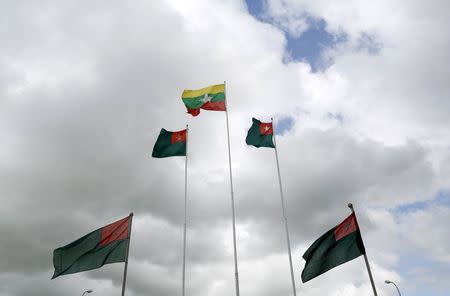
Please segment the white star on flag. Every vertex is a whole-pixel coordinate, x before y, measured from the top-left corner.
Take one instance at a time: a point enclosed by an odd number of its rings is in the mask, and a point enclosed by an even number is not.
[[[268,126],[265,126],[264,129],[266,132],[270,129]]]
[[[212,98],[213,97],[208,95],[210,94],[205,94],[204,96],[200,101],[204,103],[210,102]]]

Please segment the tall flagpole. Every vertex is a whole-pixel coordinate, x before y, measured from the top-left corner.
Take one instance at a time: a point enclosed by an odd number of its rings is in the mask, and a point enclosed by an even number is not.
[[[363,255],[364,257],[365,263],[368,271],[369,277],[371,284],[373,290],[374,296],[378,296],[375,286],[371,271],[367,257],[366,253],[365,251]],[[349,203],[348,206],[351,210],[355,217],[355,222],[358,229],[360,229],[357,221],[356,214],[353,207],[352,203]]]
[[[290,268],[292,285],[293,291],[293,295],[296,296],[296,291],[294,275],[293,268],[290,241],[288,227],[287,217],[284,204],[284,200],[282,187],[281,176],[280,172],[278,155],[277,150],[277,146],[275,136],[275,128],[273,120],[273,118],[271,118],[273,134],[273,138],[274,142],[276,159],[278,175],[281,202],[283,214],[285,225],[286,236]]]
[[[125,290],[127,274],[128,261],[129,251],[129,246],[131,242],[131,232],[133,216],[133,213],[130,213],[129,218],[130,216],[129,233],[129,240],[126,252],[126,258],[124,267],[123,282],[122,287],[122,291],[121,295],[124,296],[125,294]]]
[[[185,294],[185,273],[186,251],[186,239],[187,217],[187,174],[188,152],[188,144],[189,138],[188,133],[189,129],[187,124],[186,127],[186,147],[185,168],[185,186],[184,207],[184,224],[183,245],[183,255],[182,276],[182,296],[186,295]]]
[[[238,273],[237,254],[236,241],[235,218],[235,214],[234,197],[232,177],[231,157],[230,146],[230,139],[229,128],[228,111],[226,91],[226,83],[224,80],[225,107],[226,114],[227,134],[228,144],[229,166],[230,178],[231,194],[232,216],[233,241],[234,251],[234,255],[235,277],[235,282],[236,296],[240,296],[239,287],[239,277]]]

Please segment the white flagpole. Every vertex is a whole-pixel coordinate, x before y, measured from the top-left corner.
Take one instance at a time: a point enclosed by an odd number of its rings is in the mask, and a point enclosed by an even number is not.
[[[375,286],[371,271],[367,257],[366,252],[363,254],[367,270],[368,270],[369,277],[371,284],[373,290],[374,296],[378,296]],[[360,229],[357,221],[356,214],[353,207],[352,203],[349,203],[348,206],[351,210],[352,212],[355,216],[355,221],[356,225],[360,232],[361,232],[361,229]]]
[[[285,225],[286,236],[290,268],[292,285],[293,291],[293,295],[296,296],[296,291],[295,280],[294,276],[292,260],[291,251],[290,241],[288,227],[287,217],[284,204],[284,200],[282,187],[281,176],[280,172],[278,155],[277,150],[277,146],[275,136],[275,126],[273,120],[273,118],[271,118],[273,134],[273,139],[275,148],[275,152],[277,167],[279,184],[282,209]]]
[[[126,259],[124,267],[123,282],[122,287],[122,291],[121,295],[124,296],[125,294],[125,290],[127,274],[128,261],[129,251],[129,246],[131,243],[131,232],[133,216],[133,213],[130,213],[129,218],[130,216],[129,233],[129,240],[126,253]]]
[[[186,147],[185,168],[185,187],[184,208],[184,224],[183,245],[183,254],[182,275],[182,296],[186,295],[185,294],[185,274],[186,252],[186,240],[187,218],[187,174],[188,152],[188,142],[189,138],[188,133],[189,129],[187,124],[186,127]]]
[[[230,146],[230,139],[229,128],[228,111],[226,91],[226,83],[224,80],[225,109],[226,115],[227,132],[228,146],[229,166],[230,178],[231,194],[232,216],[233,243],[234,249],[234,255],[235,277],[235,282],[236,296],[240,296],[239,287],[239,280],[238,271],[237,254],[236,241],[235,218],[235,214],[234,197],[232,177],[231,157]]]

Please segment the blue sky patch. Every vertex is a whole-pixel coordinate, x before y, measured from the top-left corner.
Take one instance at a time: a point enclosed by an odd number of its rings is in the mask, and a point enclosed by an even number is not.
[[[400,290],[412,296],[421,296],[428,295],[443,296],[448,295],[448,289],[450,286],[447,282],[442,282],[442,279],[450,276],[450,267],[445,263],[439,261],[432,258],[430,254],[423,252],[419,249],[413,252],[401,253],[399,262],[397,266],[398,271],[404,279],[403,286],[399,286]],[[418,211],[425,211],[432,206],[445,207],[450,207],[450,189],[441,189],[434,195],[433,199],[429,200],[416,202],[396,207],[393,211],[394,215],[398,218],[399,216]],[[437,271],[443,278],[436,279],[427,275],[431,275]],[[429,285],[433,285],[431,294]],[[410,235],[418,235],[413,233]],[[404,285],[409,282],[411,284]]]
[[[439,191],[438,191],[432,200],[420,201],[399,206],[394,209],[394,214],[399,215],[426,209],[434,205],[441,206],[450,207],[450,191],[448,190],[443,189]]]
[[[308,25],[308,29],[299,36],[293,36],[266,15],[265,1],[255,0],[246,0],[249,13],[259,20],[273,25],[284,31],[287,41],[287,45],[285,51],[285,57],[283,62],[287,63],[293,61],[303,61],[309,63],[313,72],[323,71],[331,65],[332,61],[322,59],[322,53],[325,49],[334,47],[338,43],[346,41],[346,37],[345,34],[339,35],[333,35],[326,31],[326,20],[314,18],[305,14],[305,20]],[[362,42],[363,46],[366,40],[365,38]]]
[[[432,271],[439,271],[443,278],[450,274],[450,268],[447,263],[440,262],[427,258],[421,251],[414,253],[401,254],[398,266],[398,270],[403,278],[404,282],[396,282],[401,292],[411,296],[419,296],[428,295],[443,296],[448,295],[448,283],[440,283],[442,286],[435,285],[435,282],[431,294],[430,292],[430,288],[426,286],[439,279],[431,279],[427,275],[432,274]],[[392,287],[394,295],[395,287]]]
[[[322,59],[322,52],[328,48],[334,47],[337,43],[345,41],[346,39],[345,35],[339,36],[335,36],[325,31],[326,23],[323,19],[318,19],[308,18],[309,29],[301,34],[299,38],[293,38],[290,34],[286,34],[287,40],[287,48],[286,50],[289,57],[296,61],[305,61],[309,63],[313,72],[323,71],[331,65],[331,61]]]
[[[398,214],[403,214],[413,212],[420,210],[423,210],[429,207],[431,203],[431,201],[419,201],[417,202],[411,203],[399,206],[394,209],[394,212]]]
[[[265,1],[259,0],[246,0],[247,7],[250,14],[260,19],[264,9]]]
[[[282,135],[286,132],[290,130],[291,130],[294,125],[294,120],[293,118],[289,116],[284,116],[286,117],[280,117],[277,121],[275,127],[275,133],[278,135]]]

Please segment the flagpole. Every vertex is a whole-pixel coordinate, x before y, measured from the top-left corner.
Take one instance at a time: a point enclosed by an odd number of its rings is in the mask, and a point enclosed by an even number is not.
[[[290,268],[292,285],[293,291],[293,295],[296,296],[296,291],[294,275],[293,268],[291,250],[289,234],[288,227],[287,217],[284,204],[284,200],[282,186],[280,170],[279,165],[279,161],[278,157],[276,141],[275,136],[275,128],[273,120],[273,118],[271,118],[273,134],[274,145],[275,147],[275,152],[277,167],[279,184],[282,209],[285,225],[286,236]]]
[[[363,255],[364,257],[365,263],[368,271],[369,277],[371,284],[373,290],[374,296],[378,296],[375,286],[371,271],[366,253],[365,251]],[[358,229],[360,229],[360,228],[357,221],[356,214],[354,210],[353,205],[352,203],[349,203],[348,206],[351,210],[355,217],[355,222]]]
[[[186,239],[187,217],[187,174],[188,152],[188,133],[189,129],[187,124],[186,127],[186,147],[185,168],[185,186],[184,207],[184,224],[183,245],[183,255],[182,276],[182,296],[186,295],[185,294],[185,273],[186,251]]]
[[[129,246],[131,242],[131,232],[133,216],[133,213],[130,213],[129,218],[130,216],[129,236],[129,240],[126,253],[126,259],[124,267],[123,282],[122,287],[122,291],[121,295],[124,296],[125,294],[125,290],[127,274],[128,261],[129,251]]]
[[[229,162],[230,182],[231,194],[232,216],[232,221],[233,239],[234,255],[235,277],[235,282],[236,296],[240,296],[239,287],[239,278],[238,271],[237,254],[236,241],[235,218],[235,214],[234,197],[232,177],[231,157],[230,142],[229,126],[228,111],[226,91],[226,83],[224,80],[225,107],[227,128],[228,150]]]

